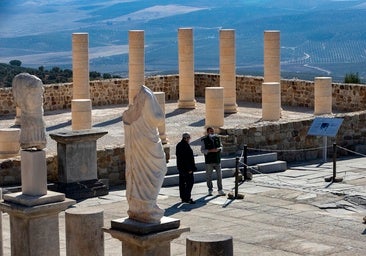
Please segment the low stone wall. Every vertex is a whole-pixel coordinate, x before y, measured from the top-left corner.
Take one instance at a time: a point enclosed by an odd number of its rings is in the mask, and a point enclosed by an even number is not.
[[[277,152],[280,159],[288,162],[314,160],[323,157],[323,137],[319,136],[313,136],[307,135],[314,118],[309,118],[298,121],[285,123],[263,124],[255,125],[241,129],[221,129],[220,133],[223,139],[224,148],[227,154],[233,154],[243,149],[245,144],[250,151]],[[366,111],[338,114],[336,117],[344,119],[336,137],[328,137],[327,142],[328,150],[328,157],[333,156],[332,144],[334,143],[348,150],[337,150],[337,156],[343,156],[354,155],[352,151],[364,154],[366,153]]]
[[[99,179],[108,179],[110,186],[122,185],[125,184],[125,152],[124,147],[108,147],[97,151],[97,174]],[[0,159],[0,187],[7,186],[20,186],[21,182],[21,169],[20,156],[7,159]],[[47,175],[47,179],[49,183],[53,183],[58,182],[58,162],[57,155],[46,155]],[[169,145],[164,145],[164,150],[166,155],[167,161],[170,159],[170,150]]]
[[[110,79],[90,82],[90,93],[93,106],[123,104],[128,103],[128,78],[123,79]],[[333,97],[333,109],[340,111],[351,112],[366,109],[366,85],[332,83]],[[281,101],[282,105],[306,107],[310,108],[314,108],[314,81],[295,80],[281,80]],[[71,108],[72,92],[72,83],[65,83],[63,84],[57,84],[45,85],[44,100],[44,109],[45,111]],[[261,86],[263,81],[263,77],[243,76],[236,76],[237,98],[238,101],[254,102],[261,103]],[[153,76],[145,78],[145,84],[154,91],[163,91],[166,96],[166,100],[179,100],[179,75],[166,75],[164,76]],[[204,97],[206,87],[220,86],[220,79],[219,74],[195,73],[195,97]],[[11,88],[0,88],[0,114],[15,114],[15,109]]]

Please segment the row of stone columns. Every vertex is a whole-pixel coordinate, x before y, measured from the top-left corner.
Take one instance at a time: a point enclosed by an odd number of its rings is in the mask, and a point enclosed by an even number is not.
[[[192,28],[180,28],[178,31],[178,53],[179,75],[179,95],[178,108],[195,108],[196,104],[195,97],[194,74],[194,61],[193,32]],[[224,113],[237,113],[236,94],[236,62],[235,53],[236,55],[235,46],[235,30],[231,29],[224,29],[219,31],[220,43],[220,87],[224,87]]]

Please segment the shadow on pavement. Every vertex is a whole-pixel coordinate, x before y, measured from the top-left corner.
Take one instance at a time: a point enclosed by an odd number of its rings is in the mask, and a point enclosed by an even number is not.
[[[165,208],[165,212],[164,216],[170,216],[175,214],[179,212],[187,212],[204,206],[210,201],[220,196],[216,195],[218,196],[210,196],[206,195],[204,196],[199,198],[194,201],[197,203],[193,204],[181,203],[182,202],[177,203],[166,209]],[[209,199],[206,198],[210,197],[209,198]]]

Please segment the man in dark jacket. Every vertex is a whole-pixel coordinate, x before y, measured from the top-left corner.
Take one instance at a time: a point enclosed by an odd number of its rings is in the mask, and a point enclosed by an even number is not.
[[[189,144],[190,138],[191,138],[189,133],[183,133],[182,140],[178,143],[176,147],[176,151],[177,167],[179,171],[179,185],[180,197],[183,203],[187,203],[194,204],[195,202],[191,197],[191,192],[193,187],[194,181],[194,177],[193,172],[197,170],[195,164],[193,152]]]
[[[222,181],[221,158],[222,144],[220,139],[214,132],[214,127],[207,127],[207,135],[201,138],[201,151],[204,155],[205,159],[206,171],[206,179],[208,190],[208,195],[212,197],[213,189],[212,178],[213,174],[213,170],[216,170],[218,194],[220,196],[226,195],[224,191],[223,192]]]

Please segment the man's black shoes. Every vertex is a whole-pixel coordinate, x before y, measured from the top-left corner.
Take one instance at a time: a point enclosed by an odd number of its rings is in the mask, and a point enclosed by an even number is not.
[[[190,200],[182,200],[182,203],[195,204],[196,202],[192,199],[188,199]]]

